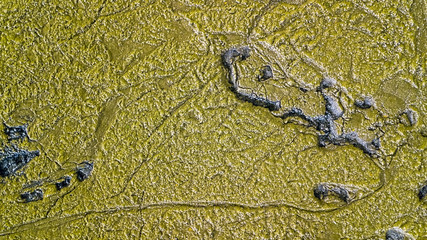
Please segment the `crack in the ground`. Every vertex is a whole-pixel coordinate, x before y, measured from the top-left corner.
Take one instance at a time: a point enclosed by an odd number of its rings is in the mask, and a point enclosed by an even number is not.
[[[107,1],[108,0],[104,0],[99,8],[98,7],[97,13],[93,20],[88,24],[74,33],[68,40],[71,40],[78,36],[87,32],[98,20],[101,16],[101,13],[104,8]]]

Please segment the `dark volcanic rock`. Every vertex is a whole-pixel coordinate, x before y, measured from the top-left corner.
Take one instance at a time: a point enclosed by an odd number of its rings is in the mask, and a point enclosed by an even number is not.
[[[238,91],[235,92],[235,93],[238,98],[244,101],[250,102],[251,103],[255,106],[258,106],[266,108],[270,110],[271,111],[276,111],[280,109],[281,107],[281,102],[279,101],[272,101],[268,99],[261,97],[260,97],[255,94],[249,94],[244,92]]]
[[[328,186],[327,188],[326,184],[318,184],[314,189],[314,196],[319,199],[322,200],[326,197],[328,196],[328,191],[329,193]]]
[[[27,129],[28,125],[27,124],[18,126],[9,126],[5,123],[3,123],[4,127],[4,132],[8,137],[8,139],[9,141],[14,140],[22,140],[26,137],[29,141],[30,140]]]
[[[58,182],[55,184],[58,190],[60,190],[65,187],[68,187],[70,185],[72,177],[70,176],[65,176],[63,181],[59,182]]]
[[[367,96],[365,97],[364,98],[360,100],[356,100],[354,104],[355,104],[356,107],[363,109],[367,109],[373,106],[374,105],[374,101],[372,97]]]
[[[87,179],[91,174],[93,170],[93,163],[87,162],[86,161],[81,163],[81,166],[77,167],[76,171],[77,177],[77,178],[79,181],[83,181]]]
[[[326,198],[329,194],[336,196],[340,199],[347,203],[351,202],[350,201],[350,196],[348,191],[345,187],[341,186],[337,186],[332,188],[326,183],[322,183],[317,185],[314,189],[314,196],[319,199],[322,200]]]
[[[264,66],[261,70],[261,76],[259,78],[260,81],[269,80],[267,79],[273,78],[273,72],[271,66],[268,65]]]
[[[427,185],[423,186],[420,190],[419,189],[418,196],[421,201],[427,194]]]
[[[237,73],[233,64],[236,58],[240,57],[241,60],[244,60],[250,57],[250,47],[241,47],[239,48],[232,48],[226,51],[222,55],[222,61],[224,66],[229,72],[228,76],[229,82],[231,85],[231,89],[236,95],[240,99],[251,103],[255,106],[265,107],[271,111],[278,111],[281,107],[281,101],[272,101],[266,98],[261,97],[256,94],[250,94],[245,92],[241,90],[238,84],[239,80],[239,76]],[[264,80],[272,77],[272,71],[270,66],[266,66],[266,67],[263,71],[263,78]]]
[[[43,199],[43,196],[44,194],[42,189],[37,189],[32,192],[26,192],[21,194],[21,198],[26,202],[31,202],[41,200]]]
[[[348,190],[342,187],[336,187],[331,190],[331,192],[335,193],[339,198],[347,203],[349,203],[350,199],[349,193]]]
[[[401,229],[397,227],[396,227],[389,229],[386,233],[386,240],[404,240],[406,235],[404,231]]]
[[[293,107],[279,115],[274,115],[283,119],[290,117],[298,117],[308,122],[309,126],[315,128],[319,131],[318,136],[318,146],[325,147],[329,144],[340,146],[350,144],[360,149],[365,153],[372,157],[378,157],[377,152],[381,146],[379,139],[375,139],[371,141],[366,141],[360,138],[356,132],[343,132],[339,134],[335,121],[344,117],[344,111],[342,107],[335,97],[326,94],[324,89],[334,87],[337,83],[336,79],[325,77],[317,88],[317,90],[323,96],[325,108],[325,114],[317,116],[307,116],[300,108]],[[247,47],[233,48],[226,51],[222,54],[222,60],[223,64],[228,71],[229,82],[231,85],[231,89],[239,99],[249,102],[256,106],[261,106],[275,112],[281,108],[281,101],[272,101],[266,98],[261,97],[256,94],[243,92],[239,85],[239,75],[237,72],[237,68],[234,64],[238,58],[244,60],[250,56],[250,49]],[[368,108],[374,105],[374,100],[370,97],[366,97],[362,100],[355,101],[356,106],[363,108]],[[271,78],[273,75],[271,67],[267,65],[261,71],[261,76],[258,77],[258,80],[265,80]],[[416,123],[416,114],[408,111],[406,111],[410,124],[413,125]],[[346,201],[349,200],[345,197],[341,198]],[[306,90],[300,88],[303,92]]]
[[[1,159],[0,162],[0,176],[4,177],[12,175],[18,170],[22,168],[23,167],[35,157],[40,155],[40,152],[38,150],[34,151],[30,151],[19,149],[14,149],[17,151],[14,151],[8,148],[7,148],[3,151],[5,152],[0,152]]]
[[[318,89],[320,90],[324,90],[322,89],[333,87],[335,84],[336,86],[337,81],[334,78],[326,77],[324,78],[323,78]]]
[[[334,120],[335,120],[343,116],[343,111],[336,100],[334,98],[327,95],[323,94],[323,97],[325,101],[326,114],[327,114],[331,115]]]

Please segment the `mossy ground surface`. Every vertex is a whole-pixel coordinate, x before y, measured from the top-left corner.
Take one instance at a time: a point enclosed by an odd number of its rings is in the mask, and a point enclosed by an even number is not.
[[[14,239],[135,239],[383,239],[388,228],[399,227],[419,239],[427,239],[427,200],[419,201],[417,191],[427,180],[427,77],[426,72],[427,32],[426,27],[427,5],[425,0],[351,1],[286,0],[282,1],[227,0],[115,1],[16,1],[2,0],[0,6],[0,116],[9,126],[28,123],[29,136],[37,141],[14,142],[22,148],[41,151],[41,155],[13,176],[0,179],[0,237]],[[239,63],[240,84],[257,93],[282,102],[282,110],[297,106],[312,116],[324,113],[323,97],[315,90],[324,77],[335,78],[339,84],[329,92],[338,99],[346,114],[339,124],[340,131],[355,131],[364,139],[381,138],[381,158],[372,158],[353,146],[336,146],[318,147],[316,130],[305,126],[301,120],[284,121],[273,116],[269,110],[239,100],[229,89],[227,71],[221,63],[221,53],[235,46],[249,46],[252,50],[251,57]],[[352,201],[347,204],[333,197],[321,202],[313,196],[313,188],[318,182],[344,185],[353,190]],[[92,177],[82,182],[77,181],[75,169],[83,161],[94,162]],[[20,193],[43,188],[44,200],[22,204]],[[375,108],[364,110],[355,108],[353,102],[363,96],[373,96]],[[272,66],[274,77],[264,82],[257,82],[258,71],[265,65]],[[406,108],[417,112],[418,122],[412,126],[400,115]],[[65,175],[73,176],[71,185],[58,191],[54,185]],[[8,145],[7,137],[3,135],[2,143]]]

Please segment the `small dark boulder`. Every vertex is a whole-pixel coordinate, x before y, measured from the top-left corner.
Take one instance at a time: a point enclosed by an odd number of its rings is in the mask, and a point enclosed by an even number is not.
[[[21,197],[26,203],[35,201],[42,200],[44,194],[42,189],[37,189],[32,192],[26,192],[21,194]]]
[[[77,178],[79,181],[83,181],[87,179],[91,174],[93,170],[93,163],[92,163],[85,161],[81,163],[80,166],[78,166],[76,170]]]
[[[319,199],[322,200],[326,197],[328,196],[329,189],[328,188],[326,184],[318,184],[314,189],[314,196]]]
[[[271,66],[267,65],[263,67],[260,71],[261,74],[258,78],[259,81],[263,81],[267,80],[271,78],[273,78],[273,72]]]
[[[63,181],[59,182],[58,182],[55,184],[57,189],[57,190],[61,190],[62,188],[67,187],[70,185],[72,177],[70,176],[65,176]]]
[[[334,186],[335,184],[330,185],[326,183],[322,183],[317,185],[314,189],[314,196],[320,200],[324,200],[330,194],[337,197],[347,203],[349,203],[351,199],[350,196],[349,191],[343,186]]]
[[[356,100],[354,103],[356,107],[363,109],[367,109],[371,108],[374,104],[375,103],[372,97],[368,96],[367,96],[362,99]]]
[[[406,235],[407,235],[401,228],[397,227],[394,227],[388,230],[387,229],[386,236],[386,240],[404,240]]]

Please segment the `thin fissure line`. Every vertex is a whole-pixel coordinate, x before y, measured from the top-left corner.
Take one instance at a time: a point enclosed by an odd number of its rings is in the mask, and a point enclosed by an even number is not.
[[[71,222],[93,214],[109,214],[123,211],[144,210],[160,208],[160,209],[177,207],[196,208],[212,208],[216,207],[229,208],[239,208],[251,210],[286,207],[306,212],[321,213],[329,213],[341,209],[342,206],[326,209],[314,209],[302,208],[292,204],[283,201],[269,202],[265,202],[258,204],[247,204],[234,202],[220,201],[203,201],[185,202],[178,201],[174,202],[164,202],[150,203],[143,205],[131,205],[112,208],[101,210],[91,210],[62,217],[48,217],[39,219],[19,225],[10,228],[8,231],[0,232],[0,236],[6,236],[31,230],[40,229],[53,226],[55,221],[62,220],[58,225],[60,225]]]

